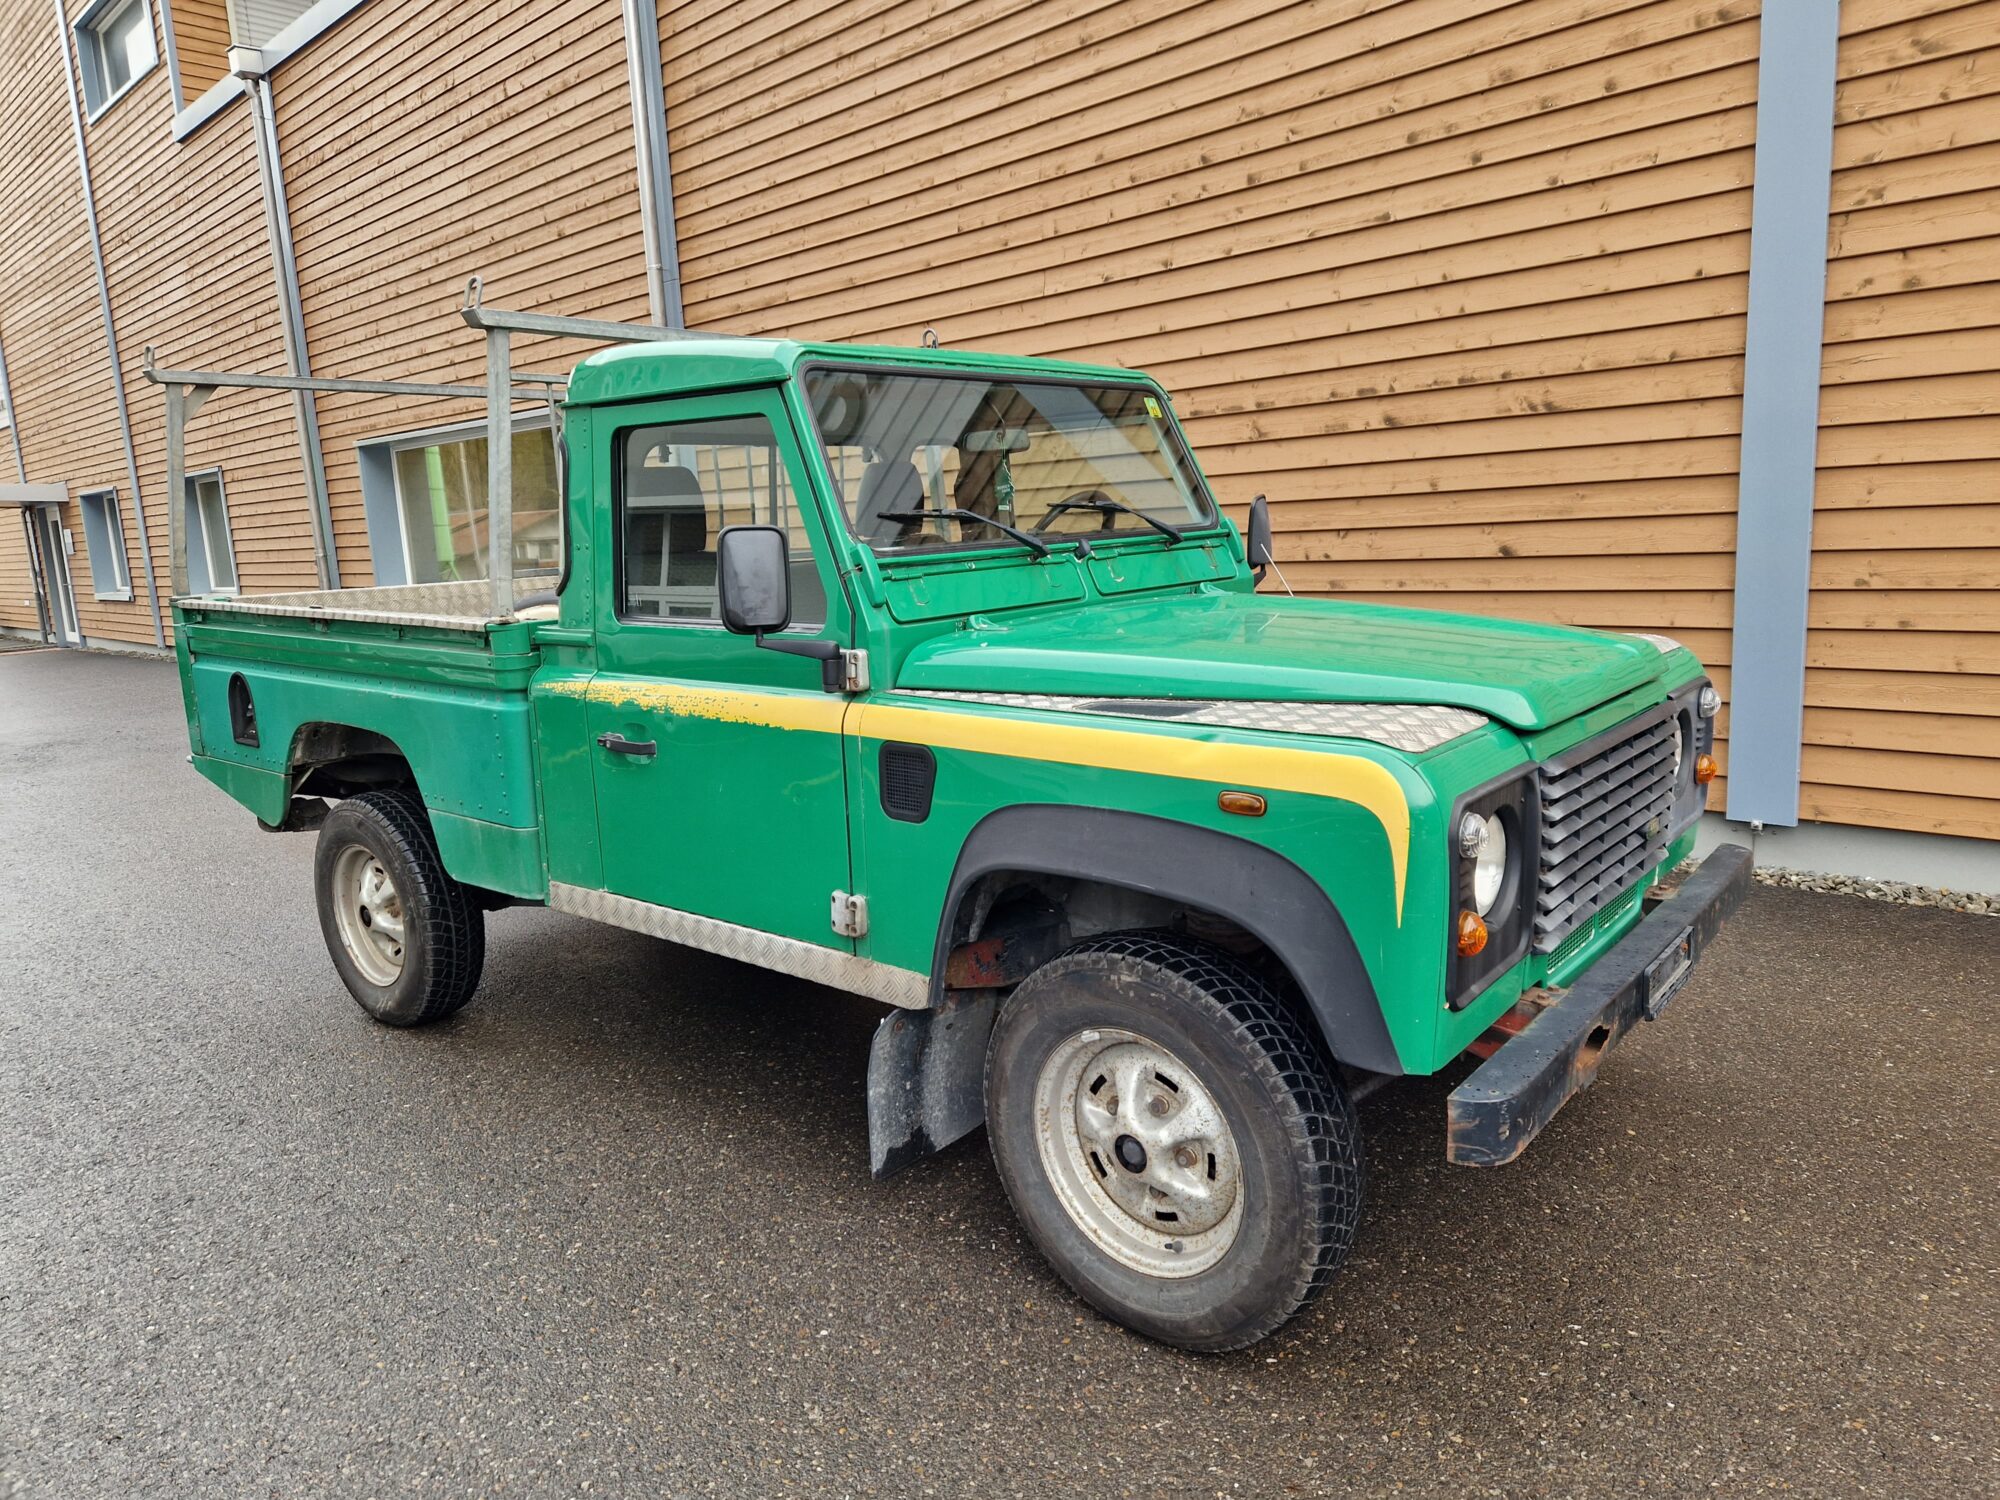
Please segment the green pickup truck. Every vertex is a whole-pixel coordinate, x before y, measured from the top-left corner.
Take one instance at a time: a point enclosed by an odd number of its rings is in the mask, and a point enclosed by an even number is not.
[[[1658,1016],[1749,881],[1747,854],[1728,848],[1686,871],[1707,789],[1718,699],[1693,656],[1670,640],[1258,592],[1271,547],[1261,499],[1242,534],[1221,513],[1160,386],[1132,370],[951,351],[694,337],[610,348],[575,367],[561,401],[562,565],[496,612],[482,580],[245,597],[180,596],[173,614],[194,766],[273,830],[317,829],[316,902],[333,965],[362,1008],[389,1025],[432,1023],[466,1004],[481,978],[486,911],[527,902],[717,953],[885,1003],[867,1078],[872,1167],[883,1176],[985,1124],[1003,1187],[1034,1240],[1080,1296],[1137,1331],[1193,1350],[1237,1349],[1275,1330],[1322,1289],[1351,1247],[1363,1201],[1364,1159],[1354,1101],[1387,1078],[1455,1072],[1443,1132],[1450,1160],[1478,1166],[1513,1160],[1636,1022]]]

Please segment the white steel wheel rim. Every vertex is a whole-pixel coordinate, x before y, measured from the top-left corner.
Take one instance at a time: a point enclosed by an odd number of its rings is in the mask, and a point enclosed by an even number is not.
[[[349,845],[337,855],[332,874],[332,895],[337,927],[346,952],[362,976],[372,984],[386,989],[400,979],[404,965],[405,916],[402,898],[383,864],[371,851],[360,845]]]
[[[1217,1265],[1236,1240],[1244,1216],[1240,1158],[1222,1109],[1196,1074],[1164,1047],[1128,1029],[1100,1028],[1078,1032],[1057,1045],[1040,1068],[1035,1086],[1034,1125],[1041,1165],[1068,1217],[1091,1241],[1120,1264],[1150,1276],[1179,1280]]]

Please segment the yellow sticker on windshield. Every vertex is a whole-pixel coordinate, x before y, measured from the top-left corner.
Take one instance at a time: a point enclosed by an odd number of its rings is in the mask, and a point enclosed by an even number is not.
[[[1163,418],[1163,412],[1161,406],[1157,399],[1149,395],[1144,398],[1145,407],[1149,415],[1156,420]]]

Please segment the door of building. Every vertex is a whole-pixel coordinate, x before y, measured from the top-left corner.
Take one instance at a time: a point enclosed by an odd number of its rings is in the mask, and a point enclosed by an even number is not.
[[[43,596],[43,611],[49,627],[49,639],[56,644],[71,646],[81,645],[82,639],[65,547],[59,508],[51,504],[35,504],[25,508],[31,543],[36,554],[36,571]]]

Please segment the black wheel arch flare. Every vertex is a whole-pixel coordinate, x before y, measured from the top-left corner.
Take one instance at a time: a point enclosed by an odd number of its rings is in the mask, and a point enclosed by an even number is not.
[[[1323,889],[1295,864],[1269,848],[1220,831],[1147,814],[1055,804],[1021,804],[994,811],[977,823],[961,848],[942,911],[931,972],[931,1005],[942,1004],[945,967],[962,901],[983,876],[1010,869],[1100,881],[1203,909],[1234,922],[1263,942],[1285,965],[1298,985],[1333,1056],[1343,1064],[1391,1075],[1404,1073],[1370,978],[1345,921]]]

